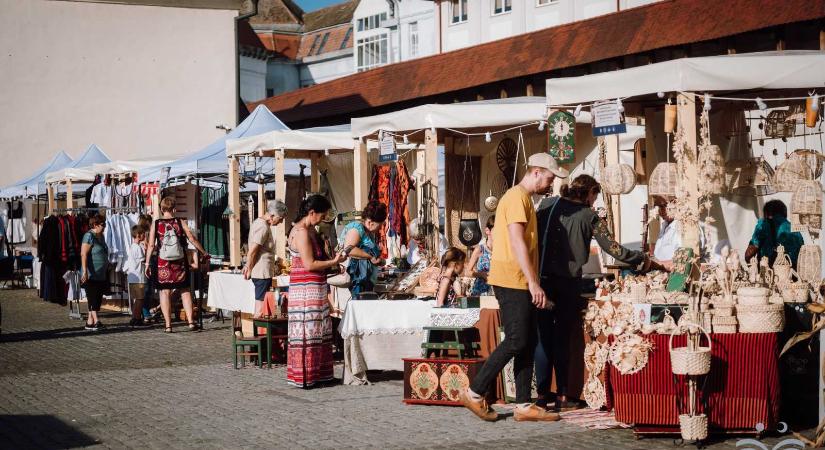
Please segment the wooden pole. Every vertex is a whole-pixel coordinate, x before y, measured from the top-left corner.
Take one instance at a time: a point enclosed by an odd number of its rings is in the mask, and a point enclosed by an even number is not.
[[[239,165],[236,157],[229,157],[228,188],[228,206],[232,213],[229,219],[229,233],[230,267],[241,267],[241,256],[240,251],[241,243],[240,222],[241,212],[240,208],[239,179]]]
[[[684,192],[688,199],[691,210],[698,218],[699,202],[698,169],[696,164],[697,156],[696,108],[694,96],[680,93],[677,97],[677,129],[683,130],[686,147],[687,151],[676,168],[681,177],[681,181]],[[695,256],[699,254],[699,229],[697,223],[683,223],[681,229],[681,238],[683,247],[693,248]]]
[[[54,188],[53,184],[49,183],[47,185],[47,198],[48,208],[49,214],[54,214],[54,210],[56,209],[55,200],[55,195]]]
[[[286,201],[286,192],[285,169],[284,165],[285,159],[285,152],[282,150],[275,153],[275,197],[282,201]],[[282,258],[286,258],[286,222],[282,222],[275,227],[276,251],[276,255]]]
[[[266,204],[265,187],[265,183],[259,182],[257,190],[257,206],[258,210],[257,213],[257,217],[262,217],[266,212]]]
[[[656,138],[663,128],[663,123],[657,119],[656,108],[645,108],[645,144],[646,148],[645,171],[648,176],[648,182],[653,170],[659,162],[659,156],[656,152]],[[660,228],[660,221],[656,220],[648,227],[648,240],[650,248],[654,248],[656,240],[658,239]],[[648,203],[651,214],[653,213],[653,199],[648,195]]]
[[[433,200],[430,206],[430,216],[434,222],[433,224],[435,229],[438,230],[438,188],[439,184],[438,171],[438,138],[436,130],[426,129],[425,134],[424,165],[425,182],[430,182],[430,196]],[[434,250],[436,254],[435,257],[438,257],[437,253],[438,249],[437,246]]]
[[[354,207],[356,211],[362,211],[368,202],[369,188],[370,181],[367,148],[367,143],[359,141],[356,142],[354,150]]]
[[[614,236],[617,242],[622,242],[621,235],[621,214],[620,195],[610,195],[610,207],[612,211],[613,221],[612,225]],[[606,160],[608,165],[619,164],[620,162],[619,151],[619,134],[605,136],[605,143],[607,151]]]
[[[320,157],[317,152],[314,152],[311,157],[311,164],[310,191],[314,193],[319,192],[320,188],[320,176],[319,165]]]
[[[71,179],[67,179],[66,182],[66,187],[67,191],[66,198],[66,208],[72,208],[73,206],[73,183]],[[71,212],[68,213],[71,214]]]

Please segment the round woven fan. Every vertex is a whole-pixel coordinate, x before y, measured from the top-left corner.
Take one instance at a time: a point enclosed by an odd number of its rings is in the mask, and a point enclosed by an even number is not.
[[[512,182],[516,168],[516,160],[518,151],[518,147],[515,141],[508,137],[501,140],[496,149],[496,160],[499,168],[504,176],[507,183]]]

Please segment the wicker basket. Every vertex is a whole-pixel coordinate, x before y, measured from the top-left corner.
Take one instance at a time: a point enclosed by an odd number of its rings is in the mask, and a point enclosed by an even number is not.
[[[779,332],[783,330],[785,321],[784,310],[784,305],[778,304],[769,304],[765,305],[742,305],[737,307],[737,317],[739,324],[739,330],[743,333],[766,333]]]
[[[821,227],[823,192],[818,182],[813,180],[806,180],[798,183],[796,190],[793,193],[791,204],[791,219],[792,231],[804,231],[819,230]]]
[[[700,346],[695,350],[690,350],[686,347],[673,348],[673,339],[675,332],[671,333],[669,343],[672,372],[677,375],[704,375],[710,372],[712,343],[710,337],[705,330],[701,327],[694,325],[707,337],[708,343],[707,347]]]
[[[603,190],[606,194],[613,195],[621,195],[630,193],[636,185],[636,176],[634,168],[627,164],[616,164],[607,166],[603,169],[600,183]]]
[[[737,332],[737,326],[738,322],[736,317],[720,316],[714,316],[712,320],[712,324],[713,332],[716,333],[732,334]]]
[[[809,294],[809,283],[802,281],[798,282],[790,283],[783,287],[781,294],[784,302],[793,303],[803,303],[807,302]]]
[[[801,247],[800,250],[797,262],[797,270],[799,278],[815,286],[819,284],[821,271],[821,248],[817,245],[806,244]]]
[[[795,123],[788,123],[787,118],[790,112],[786,110],[774,110],[767,114],[765,129],[765,136],[772,138],[782,138],[793,137],[795,134]]]
[[[712,310],[714,317],[734,317],[734,306],[725,304],[714,304],[714,308]]]
[[[676,190],[678,174],[676,163],[659,163],[652,172],[649,179],[648,190],[650,196],[672,197],[676,196]]]
[[[796,188],[801,181],[805,181],[813,179],[811,169],[805,160],[798,158],[789,157],[777,167],[774,177],[773,182],[775,189],[779,192],[794,192]]]
[[[742,287],[737,290],[738,305],[763,305],[768,304],[768,300],[770,293],[769,289],[758,287]]]
[[[708,420],[706,414],[700,414],[692,416],[688,414],[680,414],[679,419],[681,434],[683,440],[688,441],[697,441],[706,439],[708,434]]]
[[[773,169],[762,157],[742,160],[731,160],[726,165],[726,176],[728,192],[735,195],[750,196],[762,196],[772,194],[776,192],[772,182],[774,175]]]
[[[802,159],[808,165],[811,170],[813,180],[814,179],[818,179],[822,174],[825,167],[821,158],[821,154],[818,150],[804,149],[796,149],[790,156],[791,158]]]

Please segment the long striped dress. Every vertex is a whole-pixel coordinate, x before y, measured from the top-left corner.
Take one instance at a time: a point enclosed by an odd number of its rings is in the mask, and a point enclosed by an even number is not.
[[[313,272],[305,269],[298,252],[290,245],[289,250],[292,256],[288,302],[288,338],[289,344],[287,354],[287,380],[289,384],[305,388],[333,379],[333,362],[332,349],[333,333],[328,300],[327,301],[328,287],[324,272]],[[323,251],[315,236],[310,233],[316,259],[323,259]]]

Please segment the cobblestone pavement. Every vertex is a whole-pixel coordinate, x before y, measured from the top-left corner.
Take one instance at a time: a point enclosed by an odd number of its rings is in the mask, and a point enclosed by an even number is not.
[[[81,322],[67,318],[67,308],[39,301],[34,290],[0,290],[3,318],[0,339],[0,448],[147,448],[151,449],[226,448],[475,448],[480,446],[502,448],[674,448],[671,438],[649,438],[635,440],[630,430],[591,431],[563,422],[549,424],[517,423],[510,418],[490,425],[457,408],[402,405],[402,382],[395,376],[368,386],[336,386],[305,391],[287,386],[283,367],[263,370],[252,367],[235,371],[231,365],[229,322],[207,324],[203,332],[191,333],[179,325],[171,336],[159,328],[134,330],[127,327],[128,317],[111,313],[101,317],[108,329],[96,333],[83,331]],[[713,443],[713,448],[735,448],[735,439]],[[342,369],[339,364],[335,373],[340,378]],[[769,449],[776,439],[766,439]]]

